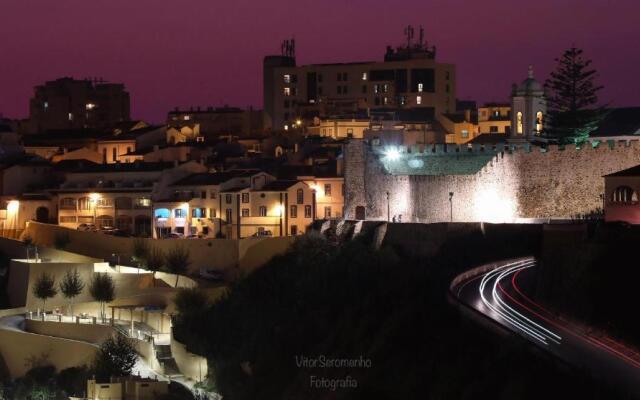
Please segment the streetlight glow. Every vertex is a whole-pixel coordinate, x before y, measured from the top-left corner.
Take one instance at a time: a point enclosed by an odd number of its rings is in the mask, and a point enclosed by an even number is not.
[[[393,147],[388,147],[384,152],[385,158],[390,161],[395,161],[399,159],[400,157],[400,152],[397,148]]]
[[[11,214],[16,213],[19,209],[19,201],[17,200],[12,200],[8,202],[7,207],[7,212]]]

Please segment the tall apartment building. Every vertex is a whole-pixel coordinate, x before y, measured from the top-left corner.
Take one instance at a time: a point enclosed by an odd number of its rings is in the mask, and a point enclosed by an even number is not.
[[[296,129],[314,116],[326,117],[333,115],[369,115],[376,112],[391,112],[399,110],[411,110],[414,118],[425,121],[434,119],[441,114],[455,111],[456,91],[455,65],[436,62],[436,47],[429,47],[424,41],[421,29],[419,42],[413,44],[413,29],[408,27],[406,45],[395,48],[388,47],[383,62],[357,62],[330,64],[296,65],[295,42],[284,41],[281,55],[264,57],[263,66],[263,91],[264,108],[274,130]]]
[[[123,84],[113,83],[107,83],[103,81],[79,80],[66,77],[47,82],[34,88],[34,95],[30,101],[30,115],[27,129],[29,133],[38,133],[50,130],[71,129],[95,129],[102,130],[111,128],[121,122],[130,120],[130,97]]]

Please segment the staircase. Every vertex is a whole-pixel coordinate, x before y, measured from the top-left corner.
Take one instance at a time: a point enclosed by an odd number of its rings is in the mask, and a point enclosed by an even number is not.
[[[157,361],[163,366],[164,375],[171,378],[172,377],[180,376],[182,375],[179,370],[174,358],[173,358],[170,345],[154,345]]]

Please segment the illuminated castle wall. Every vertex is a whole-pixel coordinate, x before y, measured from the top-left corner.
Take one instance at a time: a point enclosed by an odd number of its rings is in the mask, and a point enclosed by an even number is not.
[[[397,158],[384,157],[387,149],[360,140],[353,140],[345,147],[345,219],[361,218],[363,210],[367,220],[387,220],[387,203],[390,217],[402,215],[402,222],[444,222],[450,219],[449,193],[453,192],[453,221],[464,222],[480,221],[495,222],[510,222],[520,218],[568,218],[602,208],[601,194],[605,191],[603,175],[640,164],[640,141],[602,143],[595,148],[589,144],[582,148],[551,146],[545,151],[527,144],[486,150],[478,146],[470,150],[465,147],[437,145],[421,153],[418,149],[397,148],[400,152]]]

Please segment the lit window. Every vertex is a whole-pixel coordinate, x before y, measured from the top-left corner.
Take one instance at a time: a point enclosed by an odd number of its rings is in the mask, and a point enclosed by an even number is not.
[[[380,89],[378,84],[375,84],[374,87],[374,93],[377,94],[378,94]]]
[[[48,102],[45,101],[43,105],[45,111],[47,111],[49,106]]]
[[[249,193],[242,193],[242,200],[241,198],[242,203],[249,203]]]
[[[469,137],[469,133],[468,130],[462,130],[461,133],[461,137],[463,138],[467,138]]]
[[[287,96],[291,96],[291,88],[287,87],[285,87],[283,91],[284,95]]]
[[[367,77],[367,72],[363,72],[362,75],[362,80],[365,81],[367,80],[368,76]]]
[[[268,216],[267,215],[267,208],[264,206],[260,206],[259,209],[259,216],[264,217]]]
[[[422,104],[422,96],[417,96],[416,98],[416,102],[418,105]]]
[[[324,186],[324,190],[325,196],[331,197],[331,184],[325,184]]]
[[[542,132],[543,128],[543,113],[540,111],[538,111],[536,115],[536,131],[539,135]]]
[[[69,121],[73,121],[73,113],[68,113],[68,119]]]
[[[423,83],[418,83],[418,92],[423,92]]]
[[[297,206],[295,205],[291,205],[290,208],[290,217],[293,218],[297,218]]]
[[[388,84],[384,84],[383,87],[383,92],[386,93],[387,93],[389,89],[389,85]]]
[[[183,117],[185,121],[190,120],[190,115],[184,115],[184,117]]]
[[[176,208],[178,209],[174,209],[174,217],[177,218],[185,218],[186,216],[186,210],[185,210],[181,208]]]
[[[386,105],[388,104],[388,99],[389,98],[385,97],[383,99],[383,104]]]
[[[289,126],[288,125],[284,125],[284,129],[286,132],[289,128]]]
[[[311,218],[312,216],[312,207],[309,205],[305,205],[305,218]]]
[[[88,110],[88,111],[93,109],[97,106],[93,103],[87,103],[86,106],[86,110]]]
[[[283,77],[284,84],[285,83],[291,83],[291,75],[289,74],[285,74]]]
[[[518,112],[517,115],[517,119],[516,123],[517,127],[517,133],[519,134],[523,134],[523,116],[522,112]]]

